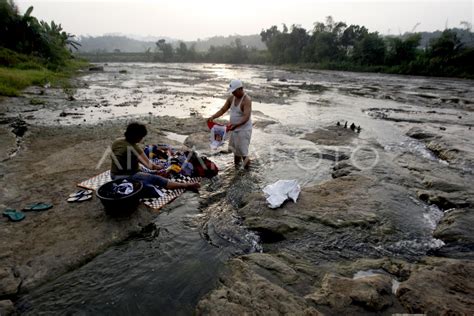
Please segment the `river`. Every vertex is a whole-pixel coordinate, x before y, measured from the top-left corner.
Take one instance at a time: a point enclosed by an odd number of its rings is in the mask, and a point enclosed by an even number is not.
[[[398,228],[383,240],[368,240],[366,233],[357,230],[332,232],[328,230],[308,233],[297,240],[276,242],[261,240],[258,233],[246,228],[235,211],[245,204],[246,196],[279,179],[296,179],[304,187],[318,185],[332,179],[333,168],[343,155],[362,169],[377,175],[389,172],[378,159],[400,163],[396,158],[416,159],[417,163],[433,163],[467,177],[471,184],[473,170],[472,159],[453,164],[428,149],[425,143],[406,135],[410,127],[427,124],[454,139],[472,140],[471,128],[474,124],[474,86],[471,80],[448,79],[327,71],[287,70],[276,67],[207,64],[108,63],[102,72],[86,72],[79,78],[73,92],[74,101],[68,102],[51,95],[45,98],[49,105],[40,109],[32,108],[20,114],[30,125],[94,125],[105,121],[126,118],[136,118],[146,121],[153,116],[195,117],[199,121],[213,114],[223,105],[227,83],[233,78],[241,78],[248,94],[252,97],[254,127],[251,146],[253,165],[249,173],[233,170],[231,153],[202,150],[214,159],[222,171],[216,180],[206,183],[200,197],[187,193],[163,210],[143,233],[109,249],[81,267],[46,284],[22,297],[17,305],[25,313],[96,315],[101,314],[128,315],[189,315],[203,296],[215,287],[228,259],[247,253],[273,251],[280,246],[292,253],[307,253],[306,258],[312,262],[333,261],[350,258],[391,256],[414,260],[445,245],[442,241],[433,237],[432,233],[445,210],[422,201],[409,189],[394,198],[403,211],[386,208],[380,211],[384,219]],[[306,139],[305,134],[335,126],[338,122],[359,125],[362,131],[348,142],[323,144]],[[187,136],[179,133],[169,133],[167,137],[183,142]],[[29,91],[33,95],[38,88]]]

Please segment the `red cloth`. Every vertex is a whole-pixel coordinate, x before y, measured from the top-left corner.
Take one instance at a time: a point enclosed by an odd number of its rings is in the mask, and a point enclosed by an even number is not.
[[[212,127],[216,125],[223,126],[224,126],[224,124],[216,123],[217,122],[208,121],[207,124],[208,128],[211,129],[212,129]],[[225,125],[226,127],[226,131],[227,133],[230,129],[230,124]]]

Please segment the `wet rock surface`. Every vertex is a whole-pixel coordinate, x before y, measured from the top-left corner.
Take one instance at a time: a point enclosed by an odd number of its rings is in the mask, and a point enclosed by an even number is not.
[[[245,258],[232,260],[230,271],[221,280],[222,285],[205,299],[200,302],[196,309],[196,315],[217,315],[228,314],[233,315],[286,314],[309,315],[323,315],[310,305],[305,299],[294,294],[263,277],[253,270],[246,261],[246,256]],[[293,276],[296,274],[291,268],[274,261],[266,263],[278,273],[284,273],[293,272]],[[292,275],[283,275],[287,280],[291,280]]]
[[[16,315],[16,311],[12,301],[8,300],[0,300],[0,314],[5,316]]]
[[[434,258],[428,258],[425,262],[414,269],[407,281],[401,283],[396,295],[404,307],[409,313],[425,313],[429,315],[445,315],[452,314],[467,315],[472,313],[474,306],[474,299],[471,294],[474,290],[474,263],[471,261],[453,260]]]
[[[305,135],[304,139],[308,140],[320,145],[349,145],[353,139],[358,136],[356,132],[347,127],[345,128],[342,126],[330,126],[325,129],[321,129]]]

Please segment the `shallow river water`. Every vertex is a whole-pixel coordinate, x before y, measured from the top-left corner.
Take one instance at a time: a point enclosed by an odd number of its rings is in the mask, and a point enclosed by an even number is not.
[[[444,79],[321,71],[289,71],[272,67],[199,64],[135,64],[109,63],[103,72],[87,73],[79,79],[80,86],[74,92],[75,101],[68,103],[51,97],[48,107],[21,114],[28,123],[41,125],[60,124],[97,124],[105,120],[136,117],[146,121],[147,117],[167,115],[181,118],[192,117],[202,120],[215,112],[223,105],[228,81],[233,78],[242,78],[248,94],[253,98],[253,119],[255,124],[250,151],[255,163],[249,174],[233,171],[231,154],[225,152],[212,156],[221,169],[220,177],[212,183],[207,183],[200,197],[187,193],[160,213],[153,224],[142,234],[108,250],[80,268],[45,285],[22,298],[18,306],[26,313],[68,313],[83,315],[111,314],[146,315],[191,314],[200,298],[214,287],[226,261],[233,256],[256,251],[267,251],[266,245],[260,242],[258,236],[242,227],[233,210],[239,206],[244,195],[279,179],[297,179],[302,186],[314,185],[330,179],[333,166],[338,154],[350,156],[357,161],[357,146],[368,142],[377,143],[384,156],[393,157],[405,153],[441,164],[448,164],[438,158],[420,142],[405,136],[405,124],[424,122],[452,127],[451,131],[473,126],[472,102],[474,98],[473,82],[468,80]],[[408,195],[401,203],[407,203],[407,214],[388,214],[402,226],[399,238],[369,249],[358,243],[349,243],[345,258],[358,257],[358,252],[375,257],[386,255],[408,257],[423,255],[443,242],[432,238],[431,233],[443,212]],[[345,121],[361,126],[362,131],[352,143],[339,146],[321,146],[302,138],[307,133]],[[317,235],[309,235],[297,245],[287,246],[310,250],[318,245]],[[338,255],[325,253],[319,257],[316,251],[314,260],[338,260]],[[334,235],[333,242],[344,248],[345,239],[355,236]],[[187,136],[172,132],[167,134],[169,138],[182,142]],[[409,212],[418,212],[412,218],[406,219]]]

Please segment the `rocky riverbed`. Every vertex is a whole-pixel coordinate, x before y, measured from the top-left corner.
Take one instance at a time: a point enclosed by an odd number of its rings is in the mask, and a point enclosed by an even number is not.
[[[20,209],[30,202],[53,202],[52,210],[27,213],[27,219],[17,223],[0,220],[0,309],[1,313],[40,314],[80,313],[149,314],[290,314],[300,315],[424,313],[431,315],[451,314],[470,315],[474,310],[474,236],[472,230],[474,197],[474,91],[472,81],[333,72],[291,71],[268,67],[239,67],[220,65],[109,64],[99,73],[86,73],[74,80],[74,90],[37,87],[28,88],[20,98],[3,99],[0,104],[1,207]],[[142,206],[128,218],[108,218],[98,199],[78,204],[65,202],[67,195],[75,190],[75,184],[108,168],[108,160],[102,161],[106,148],[132,119],[146,122],[150,133],[144,142],[186,145],[210,156],[222,170],[218,178],[204,182],[200,194],[186,193],[158,214]],[[254,132],[251,145],[253,164],[250,172],[234,171],[228,150],[209,151],[205,118],[222,106],[226,81],[234,77],[242,78],[253,101]],[[287,202],[279,209],[268,209],[261,188],[277,179],[297,179],[303,187],[297,203]]]

